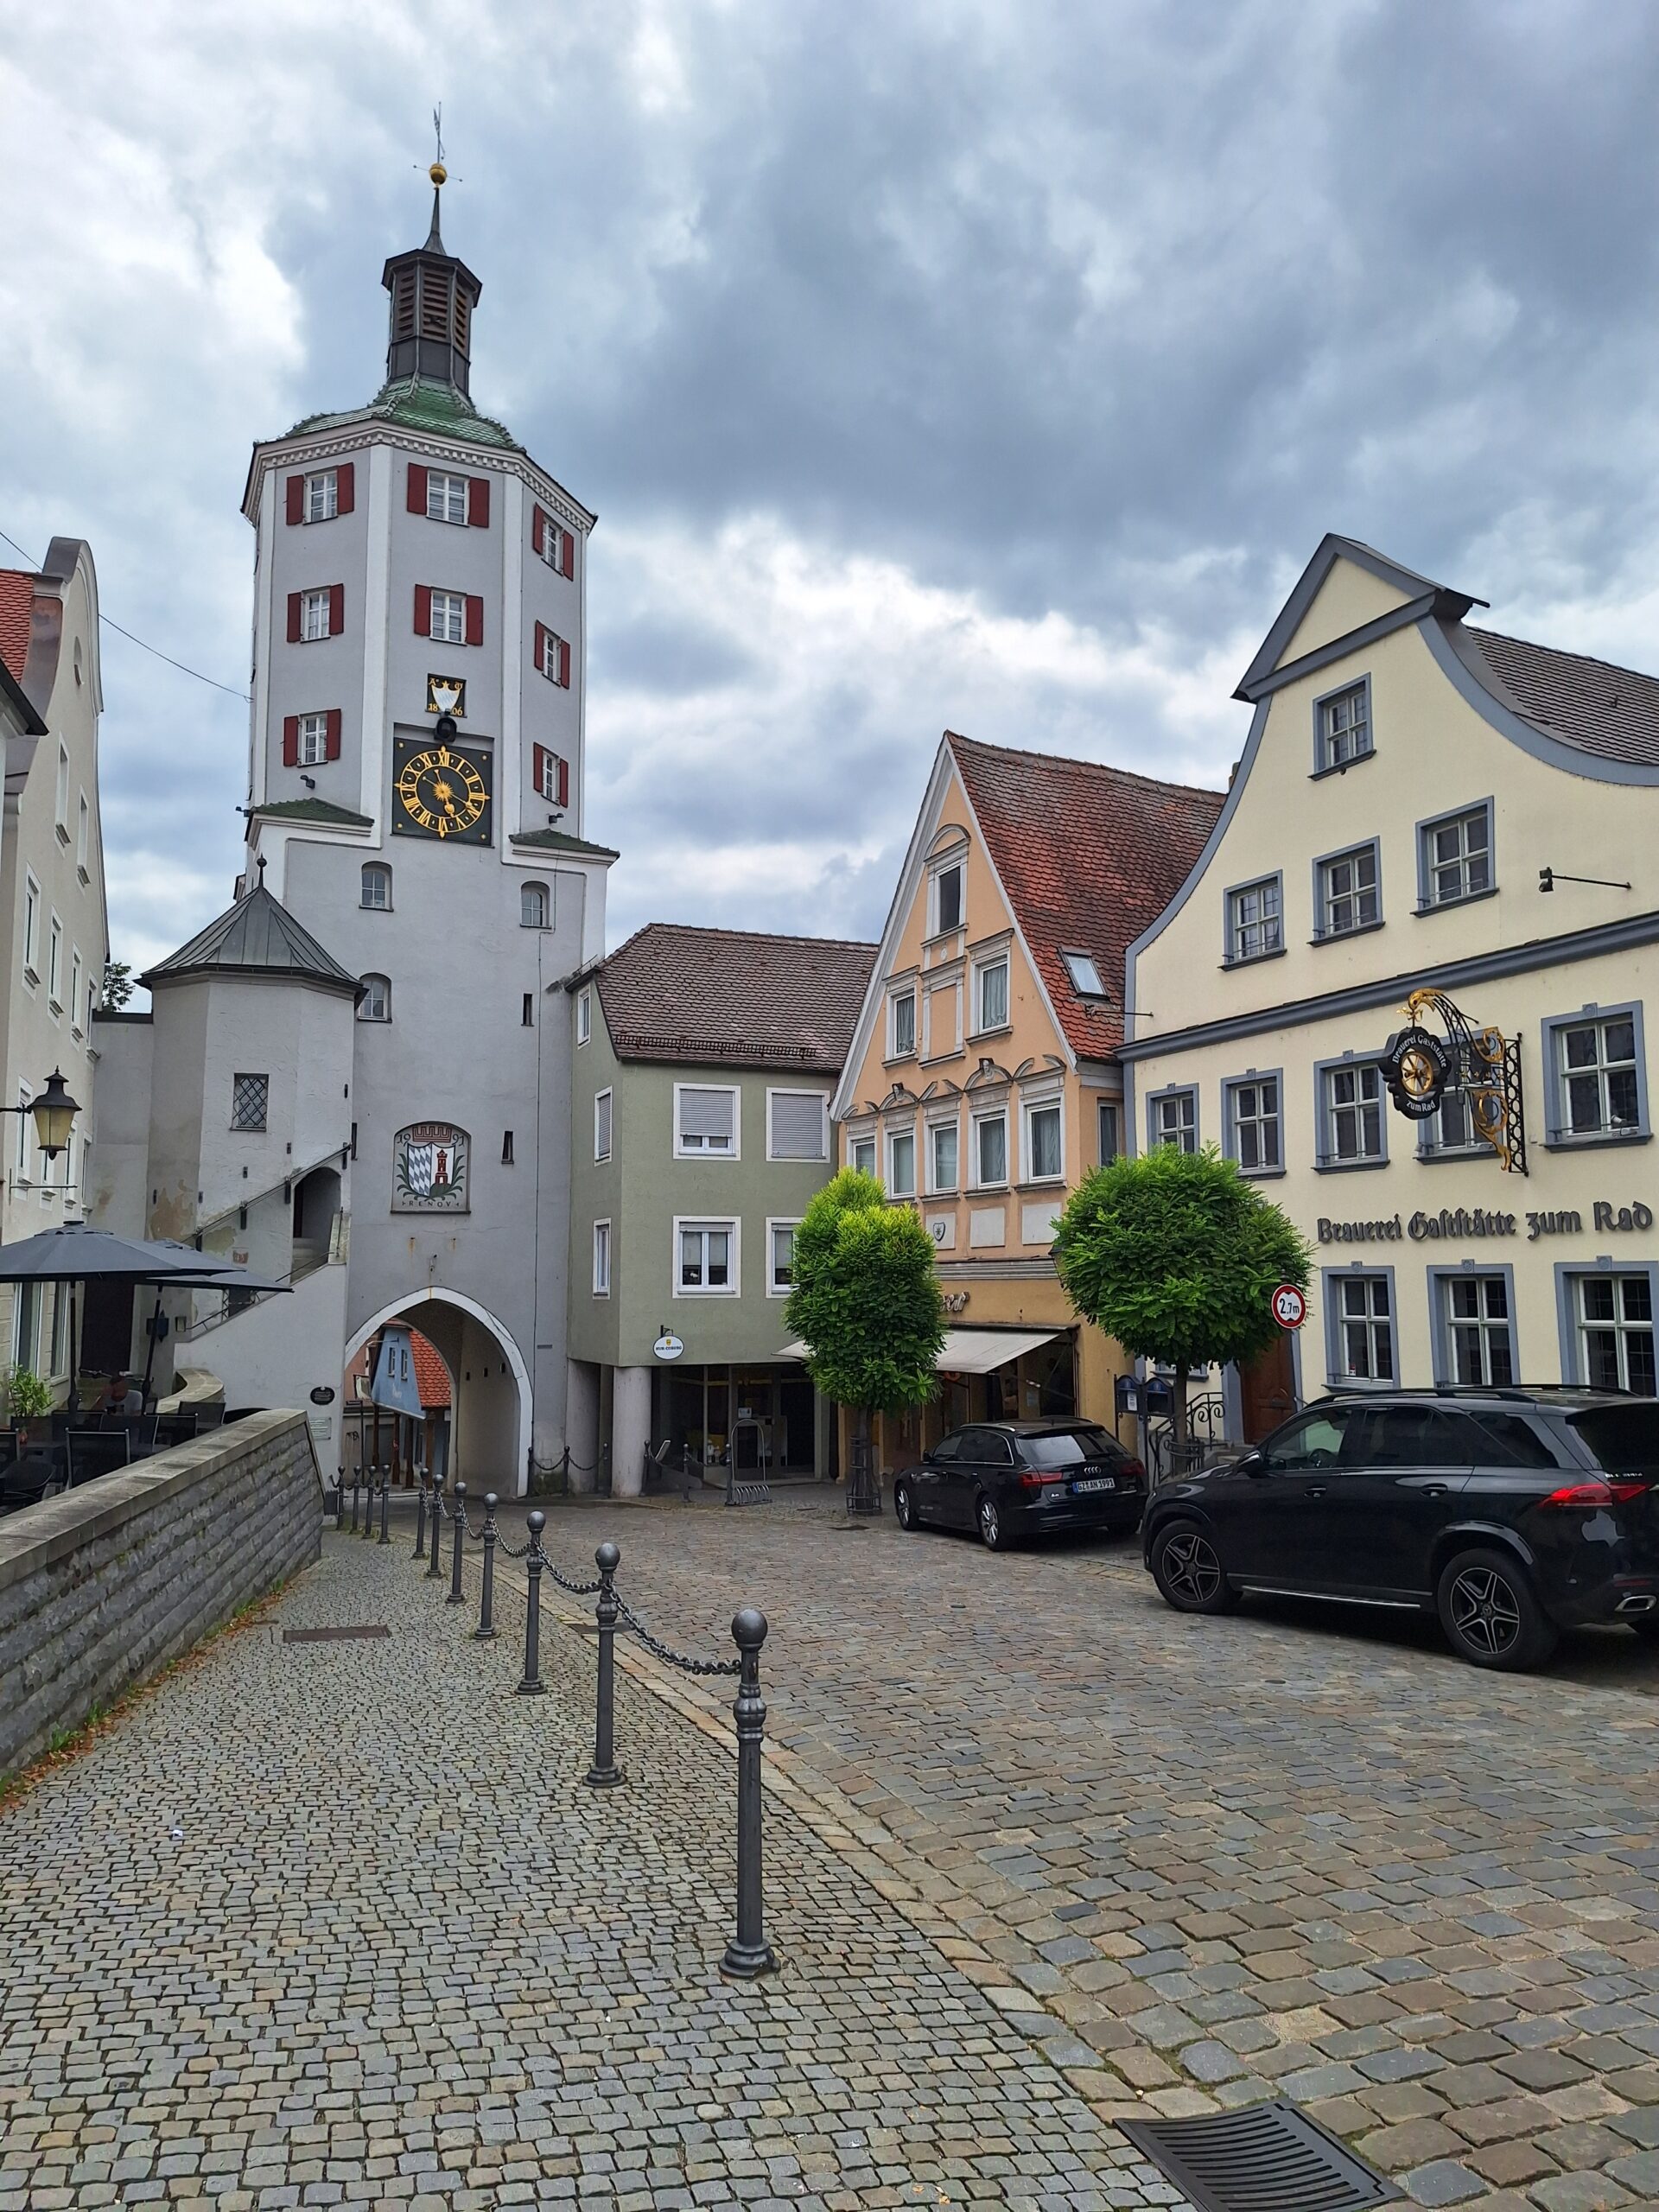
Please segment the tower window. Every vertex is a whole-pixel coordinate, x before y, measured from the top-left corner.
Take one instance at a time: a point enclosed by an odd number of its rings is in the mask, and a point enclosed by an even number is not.
[[[458,645],[466,642],[466,601],[464,594],[435,589],[431,594],[429,635],[433,641]]]
[[[548,925],[548,893],[545,887],[538,883],[526,883],[521,887],[521,927],[544,931]]]
[[[429,471],[427,476],[427,499],[426,512],[428,518],[464,526],[467,519],[467,480],[463,476]]]
[[[264,1133],[267,1127],[270,1077],[267,1073],[236,1073],[233,1077],[231,1125],[232,1131]]]
[[[360,979],[363,994],[358,1010],[358,1020],[368,1022],[388,1022],[391,1019],[391,984],[386,976],[370,973]]]
[[[391,906],[392,874],[391,867],[384,863],[372,862],[364,864],[361,871],[360,903],[363,908],[380,912],[390,911]]]
[[[333,468],[306,475],[304,481],[304,519],[308,524],[335,518],[339,511],[338,473]]]
[[[327,759],[327,718],[326,713],[304,714],[298,717],[298,747],[299,761],[302,766],[321,765]]]
[[[526,992],[522,995],[522,1026],[531,1027],[534,1022],[534,996],[533,993]]]
[[[512,1129],[504,1131],[502,1142],[501,1159],[502,1164],[513,1165],[514,1156],[514,1135]]]
[[[300,637],[302,641],[315,641],[326,639],[331,634],[331,592],[327,588],[306,591],[300,594]]]

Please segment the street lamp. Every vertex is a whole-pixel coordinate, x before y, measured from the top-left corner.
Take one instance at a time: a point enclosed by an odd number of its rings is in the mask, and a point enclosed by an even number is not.
[[[38,1143],[43,1156],[49,1160],[60,1155],[67,1147],[79,1106],[69,1094],[60,1070],[54,1069],[40,1095],[25,1106],[0,1106],[0,1111],[16,1115],[29,1114],[34,1117]]]

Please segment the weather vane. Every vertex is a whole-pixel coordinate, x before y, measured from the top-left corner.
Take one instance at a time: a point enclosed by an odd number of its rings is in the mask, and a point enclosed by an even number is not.
[[[442,103],[435,106],[432,116],[435,144],[435,156],[429,173],[435,184],[440,186],[447,180],[447,169],[445,166],[445,151],[442,134]]]

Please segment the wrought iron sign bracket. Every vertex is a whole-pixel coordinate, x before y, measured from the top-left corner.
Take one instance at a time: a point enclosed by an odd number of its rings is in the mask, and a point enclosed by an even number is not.
[[[1467,1099],[1472,1131],[1494,1151],[1503,1171],[1528,1174],[1519,1035],[1507,1039],[1496,1027],[1477,1027],[1444,992],[1427,988],[1413,993],[1405,1007],[1408,1026],[1391,1038],[1381,1064],[1395,1110],[1416,1122],[1438,1113],[1447,1093],[1458,1092]],[[1445,1034],[1440,1035],[1423,1025],[1426,1015],[1439,1019]]]

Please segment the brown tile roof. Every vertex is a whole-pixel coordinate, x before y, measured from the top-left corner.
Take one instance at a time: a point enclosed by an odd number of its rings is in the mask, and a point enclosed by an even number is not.
[[[35,581],[33,574],[0,569],[0,661],[20,683],[29,645]]]
[[[441,1357],[430,1341],[417,1331],[410,1330],[410,1344],[419,1399],[423,1409],[436,1410],[448,1408],[450,1403],[450,1384],[448,1372]]]
[[[841,1071],[878,950],[875,944],[657,923],[638,931],[602,963],[596,979],[613,1049],[623,1060],[728,1062],[736,1065],[787,1066],[826,1074]]]
[[[1518,712],[1543,733],[1592,754],[1624,762],[1659,766],[1659,678],[1593,658],[1463,625],[1462,636],[1476,648]]]
[[[1225,794],[1164,782],[1100,763],[1058,758],[986,744],[945,734],[995,865],[1071,1046],[1082,1056],[1108,1054],[1123,1041],[1122,992],[1127,945],[1155,919],[1190,873],[1220,812]],[[1060,957],[1063,949],[1091,953],[1109,995],[1105,1001],[1080,998]]]

